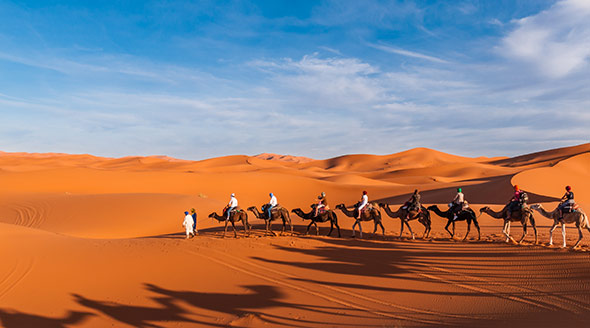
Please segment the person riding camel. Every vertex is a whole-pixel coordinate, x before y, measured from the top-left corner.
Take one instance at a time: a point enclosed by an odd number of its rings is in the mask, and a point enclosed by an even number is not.
[[[421,207],[421,202],[420,204],[421,196],[418,191],[419,190],[415,189],[409,200],[405,203],[407,211],[406,218],[408,221],[410,218],[410,211],[414,210],[416,211],[420,211]]]
[[[402,209],[404,209],[408,211],[407,217],[405,218],[409,219],[409,212],[413,210],[418,211],[421,209],[421,205],[420,201],[421,197],[418,190],[416,188],[410,198],[406,201],[402,207]]]
[[[277,199],[274,195],[273,193],[269,193],[270,199],[268,204],[267,205],[267,210],[268,218],[271,218],[271,213],[272,209],[278,205],[278,203]]]
[[[319,213],[320,209],[328,210],[328,204],[325,192],[322,192],[318,198],[318,202],[316,206],[315,207],[315,216],[317,217]]]
[[[521,197],[523,193],[524,192],[519,189],[518,185],[514,185],[514,194],[509,203],[507,206],[507,218],[511,217],[512,212],[520,210],[521,204]]]
[[[360,219],[362,211],[368,204],[368,195],[367,191],[363,191],[363,195],[361,199],[357,209],[358,211],[357,220]]]
[[[566,189],[566,193],[564,195],[561,199],[559,206],[558,204],[558,208],[560,215],[560,219],[563,219],[563,214],[566,209],[570,211],[574,206],[575,203],[574,198],[574,194],[571,190],[571,186],[566,186],[565,189]]]
[[[238,207],[238,201],[233,192],[231,195],[231,196],[230,200],[226,206],[225,210],[226,216],[226,221],[229,221],[230,216],[232,211]]]
[[[464,195],[462,192],[462,188],[457,188],[457,193],[455,197],[450,204],[450,209],[454,216],[453,220],[457,220],[457,214],[463,209],[464,203]]]

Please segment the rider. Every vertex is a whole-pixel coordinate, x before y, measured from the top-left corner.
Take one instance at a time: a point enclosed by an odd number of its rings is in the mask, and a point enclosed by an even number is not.
[[[454,199],[452,200],[450,209],[454,216],[453,220],[457,220],[457,214],[462,210],[464,202],[464,195],[462,192],[462,188],[457,188],[457,193]]]
[[[406,219],[409,220],[410,218],[410,211],[413,209],[417,211],[421,209],[420,199],[421,201],[421,195],[420,195],[418,190],[416,188],[413,193],[409,199],[405,204],[404,208],[407,209]]]
[[[233,192],[231,195],[231,196],[230,200],[226,207],[226,221],[229,221],[230,216],[231,212],[232,211],[237,208],[238,204],[238,201]]]
[[[357,219],[360,219],[362,210],[364,207],[368,205],[368,195],[367,191],[363,191],[363,195],[358,206],[358,212]]]
[[[320,209],[323,208],[327,209],[328,208],[328,204],[325,192],[322,192],[318,198],[318,202],[315,209],[315,215],[317,218]]]
[[[566,189],[566,193],[564,195],[561,199],[559,206],[558,204],[558,209],[560,214],[560,218],[564,217],[563,216],[563,211],[566,207],[570,207],[574,205],[575,201],[574,200],[574,194],[571,190],[571,186],[566,186],[565,189]]]
[[[522,193],[524,193],[519,189],[518,185],[514,185],[514,194],[509,203],[507,206],[507,218],[511,217],[512,212],[518,210],[518,207],[520,203]]]
[[[271,218],[271,212],[272,208],[276,207],[278,203],[277,199],[274,195],[273,193],[269,193],[270,199],[269,204],[268,202],[267,210],[268,218]]]

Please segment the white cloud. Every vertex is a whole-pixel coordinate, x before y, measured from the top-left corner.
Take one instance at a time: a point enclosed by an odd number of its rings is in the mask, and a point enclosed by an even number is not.
[[[526,64],[532,64],[535,69],[552,78],[562,78],[578,70],[587,70],[590,57],[590,1],[584,0],[565,0],[557,3],[548,9],[535,15],[523,18],[515,21],[517,28],[508,34],[504,39],[499,49],[507,59],[519,61]]]

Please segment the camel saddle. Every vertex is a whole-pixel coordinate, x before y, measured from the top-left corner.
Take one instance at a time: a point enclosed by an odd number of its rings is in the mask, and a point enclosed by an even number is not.
[[[572,213],[576,211],[579,207],[579,205],[575,203],[574,204],[570,204],[566,205],[562,208],[562,213]]]
[[[367,204],[361,211],[361,213],[369,211],[371,211],[375,208],[373,204],[371,203],[367,203]]]
[[[242,208],[239,206],[238,206],[232,210],[231,213],[236,213],[242,211]],[[223,212],[224,217],[227,213],[228,208],[225,208]]]

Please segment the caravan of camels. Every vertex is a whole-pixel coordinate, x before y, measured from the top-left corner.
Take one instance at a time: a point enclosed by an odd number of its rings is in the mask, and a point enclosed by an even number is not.
[[[431,230],[431,212],[442,218],[448,220],[444,228],[454,239],[456,222],[465,221],[467,225],[467,231],[463,239],[464,242],[468,237],[473,223],[478,233],[478,240],[482,239],[478,220],[478,216],[465,199],[462,189],[458,187],[456,196],[448,206],[449,210],[441,210],[436,204],[425,208],[420,202],[420,194],[416,189],[410,199],[394,212],[387,203],[372,203],[368,201],[368,193],[364,190],[360,201],[351,207],[340,202],[335,208],[354,220],[352,228],[352,238],[356,237],[356,227],[358,226],[360,239],[363,235],[361,222],[372,221],[374,225],[373,234],[380,228],[383,235],[385,234],[380,207],[391,219],[400,219],[400,239],[405,226],[409,229],[412,239],[416,239],[409,222],[415,220],[421,223],[425,228],[422,238],[427,239]],[[502,233],[506,236],[506,241],[521,244],[527,234],[527,227],[529,222],[534,231],[534,245],[538,242],[537,228],[532,210],[537,211],[543,216],[554,221],[550,231],[549,245],[553,245],[553,232],[559,224],[562,229],[563,242],[562,247],[566,248],[566,224],[575,224],[580,236],[572,248],[576,248],[580,243],[583,237],[582,229],[587,229],[590,233],[590,225],[587,215],[574,201],[574,196],[570,186],[566,186],[566,192],[555,210],[547,212],[541,204],[528,205],[528,194],[515,185],[514,194],[509,203],[499,212],[492,210],[489,206],[485,206],[480,209],[480,215],[484,213],[495,219],[500,219],[504,221]],[[284,207],[277,203],[275,196],[271,193],[271,198],[269,203],[262,205],[261,210],[254,206],[248,207],[246,211],[239,207],[235,195],[231,195],[230,203],[224,208],[222,216],[213,211],[208,217],[224,223],[224,238],[230,223],[237,238],[236,223],[241,221],[244,228],[244,235],[249,235],[251,226],[248,220],[247,210],[252,212],[257,219],[265,220],[265,233],[277,236],[272,230],[273,221],[282,222],[281,234],[285,232],[287,224],[293,234],[293,226],[288,210]],[[319,233],[318,223],[330,223],[330,230],[327,236],[331,235],[335,226],[341,238],[340,229],[336,212],[328,206],[326,194],[322,191],[317,203],[312,204],[310,212],[306,213],[300,208],[296,208],[290,211],[305,220],[311,221],[304,232],[307,236],[311,227],[315,226],[317,236]],[[521,222],[523,233],[519,240],[515,241],[510,235],[510,222]],[[192,214],[192,224],[185,224],[187,231],[186,239],[193,237],[196,230],[196,213]],[[452,224],[452,231],[448,229]]]

